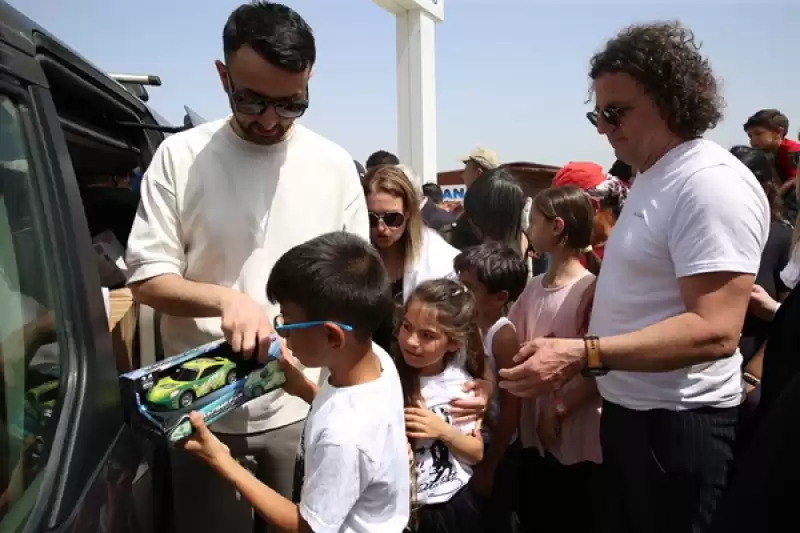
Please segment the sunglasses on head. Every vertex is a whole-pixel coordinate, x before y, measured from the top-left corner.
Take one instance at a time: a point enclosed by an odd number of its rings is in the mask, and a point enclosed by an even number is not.
[[[381,220],[388,228],[397,228],[401,226],[405,220],[404,214],[399,212],[392,212],[378,213],[369,211],[368,215],[370,228],[377,228]]]
[[[280,117],[286,119],[293,119],[301,117],[306,111],[309,105],[309,98],[308,87],[306,87],[306,98],[291,98],[275,99],[262,96],[245,89],[239,90],[235,88],[231,79],[230,74],[227,74],[230,98],[235,111],[246,115],[257,116],[262,115],[270,107],[274,107],[276,114]]]
[[[631,107],[610,105],[602,109],[598,109],[589,112],[585,115],[589,121],[593,126],[597,127],[600,117],[608,124],[614,127],[618,127],[621,123],[626,113],[632,109]]]

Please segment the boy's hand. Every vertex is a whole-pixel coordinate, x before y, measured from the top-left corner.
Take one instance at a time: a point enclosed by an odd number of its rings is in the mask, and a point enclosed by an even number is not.
[[[441,439],[451,430],[451,426],[441,418],[429,410],[421,406],[405,408],[405,419],[407,438],[420,438],[437,440]]]
[[[185,450],[195,455],[217,470],[224,463],[225,459],[230,459],[231,457],[229,448],[216,437],[208,428],[204,423],[202,415],[196,412],[191,412],[189,416],[194,431],[187,439],[183,446]]]
[[[309,394],[312,398],[315,394],[315,386],[309,381],[298,367],[295,358],[281,340],[281,352],[279,358],[279,363],[285,375],[285,381],[283,385],[284,392],[309,402]]]

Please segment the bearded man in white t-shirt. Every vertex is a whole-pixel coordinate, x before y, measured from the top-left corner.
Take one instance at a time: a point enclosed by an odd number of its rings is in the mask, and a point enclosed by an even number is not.
[[[590,61],[596,109],[587,115],[600,134],[605,134],[617,157],[639,171],[626,204],[606,246],[604,261],[597,283],[589,334],[585,339],[537,339],[523,346],[517,367],[500,373],[505,380],[500,386],[522,396],[534,396],[558,388],[577,373],[595,377],[604,402],[601,429],[607,498],[605,531],[633,533],[703,533],[707,528],[725,484],[734,441],[738,408],[744,394],[737,346],[750,294],[768,233],[769,205],[754,175],[726,150],[701,136],[720,121],[722,100],[708,62],[700,54],[691,32],[676,23],[630,26],[608,42]],[[590,502],[575,502],[575,510],[591,511]]]
[[[168,137],[157,150],[141,184],[141,203],[128,245],[129,283],[136,299],[163,313],[161,328],[166,355],[172,355],[224,336],[236,351],[250,353],[267,348],[273,329],[271,319],[279,312],[266,299],[266,283],[275,261],[291,248],[326,232],[345,230],[370,239],[366,204],[353,158],[339,146],[294,122],[309,106],[308,84],[317,53],[312,29],[295,11],[281,4],[258,2],[238,7],[229,18],[223,32],[224,60],[215,64],[232,109],[232,116]],[[238,457],[252,456],[256,476],[283,495],[291,498],[294,461],[309,404],[278,390],[242,407],[211,427]],[[172,453],[175,514],[174,531],[253,531],[252,509],[207,467],[181,452]],[[315,382],[319,380],[319,369],[305,371],[308,378]]]

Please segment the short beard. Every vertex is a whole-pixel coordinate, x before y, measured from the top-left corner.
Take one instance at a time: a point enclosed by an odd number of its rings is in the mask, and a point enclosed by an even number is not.
[[[276,127],[278,130],[276,134],[269,137],[264,137],[256,134],[252,131],[256,123],[257,122],[243,123],[234,111],[233,117],[246,140],[254,144],[265,146],[277,144],[284,140],[285,136],[291,125],[287,126],[279,124]]]

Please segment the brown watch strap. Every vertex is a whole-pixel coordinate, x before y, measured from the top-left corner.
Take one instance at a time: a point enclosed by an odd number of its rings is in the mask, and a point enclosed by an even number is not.
[[[593,369],[598,369],[603,367],[599,345],[599,339],[595,336],[587,336],[584,338],[587,360],[587,367]]]

